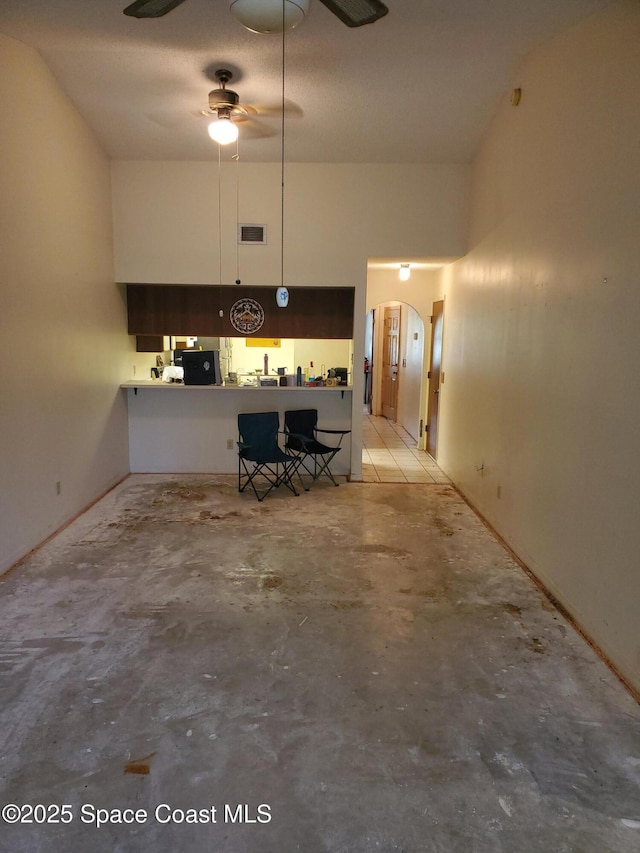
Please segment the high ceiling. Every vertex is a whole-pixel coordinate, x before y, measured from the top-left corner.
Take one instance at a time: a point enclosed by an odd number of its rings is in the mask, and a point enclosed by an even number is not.
[[[348,28],[315,0],[305,24],[285,36],[285,144],[287,161],[397,163],[471,162],[487,125],[502,99],[519,83],[517,75],[521,61],[532,49],[608,4],[611,0],[386,0],[390,14],[373,24],[356,29]],[[207,136],[207,121],[192,114],[207,106],[207,93],[217,86],[212,73],[222,66],[234,71],[231,87],[245,104],[272,107],[271,113],[241,127],[240,151],[243,161],[279,161],[281,154],[282,36],[257,35],[244,29],[229,13],[227,0],[188,0],[161,19],[139,20],[121,14],[128,0],[1,0],[0,31],[38,49],[62,87],[100,139],[109,156],[118,159],[212,160],[217,157],[217,145]],[[257,132],[271,135],[250,139]]]

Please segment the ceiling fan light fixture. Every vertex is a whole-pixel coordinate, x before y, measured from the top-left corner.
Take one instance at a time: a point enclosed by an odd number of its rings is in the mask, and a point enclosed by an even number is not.
[[[405,281],[409,280],[411,272],[410,266],[409,262],[400,264],[399,276],[400,280]]]
[[[285,32],[303,23],[309,11],[310,0],[233,0],[230,4],[230,11],[239,22],[246,28],[254,32],[266,34],[283,32],[283,16]]]
[[[238,127],[231,121],[230,116],[220,115],[217,120],[212,121],[208,127],[208,133],[212,139],[222,145],[230,144],[238,139]]]

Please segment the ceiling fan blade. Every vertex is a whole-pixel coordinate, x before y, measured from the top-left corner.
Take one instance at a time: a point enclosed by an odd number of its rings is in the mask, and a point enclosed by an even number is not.
[[[162,16],[166,14],[180,4],[185,0],[136,0],[123,10],[124,14],[130,16],[138,18],[154,18]]]
[[[240,103],[231,108],[232,121],[239,122],[258,116],[269,118],[278,117],[282,115],[282,104],[261,104],[257,105],[243,104]],[[290,119],[303,117],[304,113],[301,107],[292,101],[286,99],[284,107],[285,116]],[[217,109],[210,107],[191,112],[196,118],[205,117],[215,117],[217,114]]]
[[[239,126],[239,136],[240,140],[245,139],[260,139],[273,137],[279,134],[279,130],[268,126],[263,122],[255,118],[247,117]]]
[[[389,11],[385,4],[377,0],[320,0],[324,5],[349,27],[357,27],[374,22],[386,15]]]
[[[263,117],[277,117],[281,116],[283,109],[282,103],[274,103],[268,104],[244,105],[248,112]],[[292,101],[286,99],[284,105],[284,113],[287,118],[300,118],[304,116],[304,112],[300,106]]]

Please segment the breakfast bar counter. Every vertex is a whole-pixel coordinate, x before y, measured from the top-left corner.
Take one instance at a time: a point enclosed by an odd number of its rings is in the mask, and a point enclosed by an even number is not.
[[[293,386],[266,386],[229,384],[225,385],[186,385],[182,382],[166,382],[156,379],[134,380],[121,383],[121,389],[136,389],[141,388],[145,389],[152,388],[156,390],[174,390],[220,392],[226,392],[240,390],[297,392],[298,393],[307,391],[316,392],[351,392],[352,386],[343,385],[333,386],[315,386],[311,385]]]
[[[138,380],[132,379],[120,385],[127,396],[129,431],[130,469],[132,473],[237,473],[237,415],[246,412],[278,411],[282,428],[285,410],[317,408],[319,427],[330,429],[351,429],[352,387],[344,385],[331,387],[311,386],[287,386],[189,385],[153,379]],[[331,465],[335,474],[349,475],[351,468],[351,437],[346,435],[341,450]]]

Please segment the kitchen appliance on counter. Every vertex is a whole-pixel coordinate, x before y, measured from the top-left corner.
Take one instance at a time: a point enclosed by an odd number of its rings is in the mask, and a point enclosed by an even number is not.
[[[222,385],[219,355],[219,350],[182,350],[182,365],[184,372],[184,385]]]
[[[182,365],[169,365],[164,368],[162,375],[162,381],[166,383],[175,383],[182,382],[184,377],[184,371]]]
[[[258,373],[237,373],[237,382],[240,387],[258,387]]]

